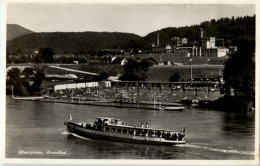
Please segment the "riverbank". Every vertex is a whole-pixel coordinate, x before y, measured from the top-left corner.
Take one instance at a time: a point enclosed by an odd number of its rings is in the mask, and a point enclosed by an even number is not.
[[[36,101],[43,102],[58,103],[71,104],[84,105],[103,106],[109,107],[124,108],[144,109],[159,110],[163,110],[165,106],[170,106],[174,107],[174,106],[178,107],[183,106],[182,104],[178,103],[157,103],[159,102],[151,103],[129,103],[113,101],[100,100],[98,101],[90,101],[72,100],[54,99],[50,98],[38,97],[14,97],[11,99],[15,100]]]
[[[20,100],[35,101],[44,102],[57,103],[72,104],[83,105],[102,106],[120,108],[146,109],[155,110],[164,110],[164,108],[169,107],[185,107],[204,108],[208,108],[229,112],[253,111],[254,111],[255,104],[253,101],[247,102],[243,98],[237,97],[222,97],[218,99],[214,100],[193,100],[185,98],[181,100],[179,100],[175,102],[154,102],[156,101],[150,102],[132,102],[128,101],[128,102],[121,100],[122,101],[114,100],[97,100],[99,99],[93,100],[88,100],[80,98],[77,98],[70,100],[60,98],[56,98],[39,96],[35,96],[31,97],[12,97],[13,100]]]
[[[212,102],[210,106],[215,109],[222,110],[228,112],[248,111],[255,111],[255,100],[254,98],[250,99],[240,96],[224,96]]]
[[[20,100],[36,100],[44,102],[61,103],[72,104],[91,105],[113,107],[128,108],[147,109],[160,110],[166,107],[179,107],[183,106],[188,107],[198,107],[203,106],[203,108],[207,107],[210,102],[213,101],[221,96],[218,90],[209,90],[206,86],[205,88],[189,89],[161,89],[156,87],[152,88],[148,88],[142,87],[143,88],[127,87],[109,87],[105,88],[97,87],[92,88],[66,89],[57,91],[52,93],[46,93],[44,97],[20,97],[15,99]]]

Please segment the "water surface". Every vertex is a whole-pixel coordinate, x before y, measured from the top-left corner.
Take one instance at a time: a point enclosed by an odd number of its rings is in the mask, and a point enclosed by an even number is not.
[[[211,110],[188,108],[181,112],[122,108],[105,107],[101,106],[73,105],[69,104],[11,100],[7,95],[6,112],[6,158],[58,158],[81,159],[177,159],[181,160],[186,159],[205,159],[209,160],[228,159],[250,159],[254,159],[255,121],[255,113],[229,113]],[[92,121],[98,116],[118,118],[124,120],[127,124],[140,125],[141,122],[150,124],[150,127],[168,129],[186,129],[186,144],[174,146],[163,146],[135,144],[95,140],[83,137],[67,132],[63,121],[68,121],[69,113],[73,115],[73,120],[86,121]]]

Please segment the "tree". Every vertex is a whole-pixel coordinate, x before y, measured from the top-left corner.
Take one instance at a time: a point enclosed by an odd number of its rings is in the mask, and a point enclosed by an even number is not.
[[[169,79],[170,82],[178,82],[180,78],[180,74],[177,72],[174,73],[174,75],[173,73]]]
[[[120,80],[129,81],[143,81],[147,78],[146,73],[149,69],[150,64],[148,60],[142,60],[142,61],[138,63],[135,59],[129,58],[127,64],[124,65],[124,68],[125,74],[123,74],[120,78]]]
[[[10,69],[7,73],[8,78],[9,76],[9,80],[15,80],[19,78],[20,78],[20,69],[18,68],[14,68]]]
[[[151,65],[148,59],[143,59],[139,64],[141,68],[144,72],[146,72],[150,69],[149,68]]]
[[[43,59],[42,59],[41,55],[38,54],[33,57],[33,62],[36,63],[43,63]]]
[[[28,79],[34,76],[34,73],[33,68],[25,68],[22,72],[23,75]]]
[[[44,74],[42,69],[36,69],[36,71],[32,71],[31,69],[26,69],[22,72],[17,68],[12,68],[14,69],[10,69],[7,73],[7,81],[6,85],[7,93],[10,94],[13,85],[14,95],[26,96],[31,95],[36,93],[34,92],[38,92],[40,91],[40,87],[44,78],[45,78],[45,74]],[[29,81],[30,80],[34,81],[34,83],[30,87]],[[24,77],[21,76],[23,75]]]
[[[35,77],[33,79],[34,82],[31,87],[31,91],[34,92],[38,92],[40,91],[40,87],[42,83],[43,79],[44,81],[45,75],[42,69],[37,69],[36,72]]]
[[[28,96],[29,94],[26,89],[23,85],[24,82],[25,84],[24,80],[21,79],[21,73],[20,69],[16,68],[14,68],[10,69],[7,73],[7,78],[8,76],[7,83],[7,92],[11,93],[10,92],[13,85],[13,91],[14,95],[17,95]]]
[[[134,73],[135,69],[137,72],[139,69],[138,62],[134,59],[128,59],[128,61],[124,66],[125,73]]]
[[[249,99],[250,98],[254,97],[255,89],[255,65],[253,61],[254,54],[250,53],[242,52],[243,53],[238,52],[238,53],[231,55],[231,57],[226,61],[225,66],[223,73],[225,83],[224,86],[225,93],[228,97],[231,93],[231,90],[233,87],[234,91],[234,95],[237,96],[242,96]]]
[[[39,51],[39,53],[41,57],[45,63],[53,63],[53,55],[55,54],[52,48],[45,47],[47,48],[41,48]]]
[[[107,79],[109,76],[110,75],[106,72],[101,72],[99,76],[100,79],[103,80]]]
[[[96,81],[101,81],[107,79],[109,76],[110,75],[106,72],[101,72],[99,75],[94,77],[93,80]]]

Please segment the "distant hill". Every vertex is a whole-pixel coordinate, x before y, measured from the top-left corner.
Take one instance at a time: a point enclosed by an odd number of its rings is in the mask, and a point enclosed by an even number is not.
[[[26,34],[34,33],[34,32],[19,25],[15,24],[7,24],[7,41]]]
[[[128,43],[132,40],[140,39],[140,36],[133,34],[129,33],[111,32],[53,32],[51,33],[35,33],[24,35],[14,39],[7,42],[7,48],[9,53],[17,53],[17,51],[21,51],[24,53],[31,52],[40,48],[49,47],[53,49],[56,54],[59,53],[63,54],[70,53],[76,53],[74,52],[81,53],[94,52],[98,49],[113,48],[120,48]]]
[[[225,39],[225,45],[238,45],[239,40],[245,40],[253,44],[255,40],[255,27],[256,22],[255,20],[255,16],[244,16],[246,17],[228,18],[222,18],[217,20],[213,19],[209,21],[202,22],[201,24],[197,25],[188,26],[175,28],[176,27],[170,27],[159,30],[160,38],[160,45],[171,44],[171,38],[176,36],[184,38],[183,37],[187,38],[191,45],[195,41],[199,41],[199,28],[203,28],[204,32],[205,32],[204,36],[214,36],[218,39]],[[129,42],[126,47],[142,49],[150,47],[151,43],[156,43],[157,35],[157,31],[155,31],[150,33],[146,36],[136,41]],[[216,44],[222,45],[222,41]]]
[[[129,33],[109,32],[64,32],[42,33],[32,33],[21,36],[8,41],[7,45],[8,53],[15,54],[18,52],[23,53],[31,52],[40,49],[38,48],[48,47],[52,48],[56,54],[62,54],[77,53],[82,54],[91,52],[95,52],[99,49],[112,48],[121,48],[129,50],[134,48],[134,50],[150,48],[152,43],[156,43],[157,33],[155,30],[144,37]],[[244,49],[253,49],[254,53],[255,43],[255,15],[253,16],[238,17],[236,18],[222,18],[217,20],[213,19],[209,21],[205,21],[198,25],[187,26],[183,27],[169,27],[160,30],[160,44],[163,45],[172,43],[171,38],[176,36],[179,37],[184,37],[188,39],[188,45],[192,46],[194,42],[199,40],[199,29],[202,27],[205,33],[204,36],[215,36],[217,39],[217,45],[221,46],[223,44],[221,39],[224,39],[225,46],[234,45]],[[247,43],[246,48],[244,43]]]

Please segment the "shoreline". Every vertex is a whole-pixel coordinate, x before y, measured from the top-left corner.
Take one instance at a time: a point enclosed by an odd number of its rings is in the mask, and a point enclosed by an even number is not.
[[[237,112],[244,111],[245,107],[246,107],[246,111],[254,111],[254,108],[252,104],[241,107],[244,109],[240,110],[232,104],[230,102],[230,98],[228,101],[225,96],[216,100],[199,100],[183,99],[172,103],[168,102],[144,102],[136,103],[130,102],[110,101],[102,100],[86,101],[74,100],[50,99],[46,99],[45,97],[41,96],[32,96],[28,97],[11,97],[13,101],[14,100],[36,101],[54,103],[74,104],[79,105],[103,106],[106,107],[125,108],[140,109],[161,110],[167,110],[163,108],[170,107],[184,107],[184,109],[180,110],[168,110],[171,111],[181,111],[183,110],[187,107],[199,108],[203,109],[207,108],[214,109],[227,112]],[[219,107],[219,101],[221,99],[222,101],[220,105],[225,105],[225,107]]]
[[[185,100],[177,101],[173,103],[167,102],[146,102],[134,103],[130,102],[110,101],[103,100],[87,101],[72,100],[52,99],[47,99],[42,96],[38,96],[36,97],[12,97],[13,100],[17,100],[34,101],[46,102],[55,103],[74,104],[80,105],[84,105],[103,106],[107,107],[124,108],[144,109],[158,110],[162,110],[166,107],[175,107],[173,106],[180,107],[180,106],[187,107],[199,107],[199,102],[203,101],[203,103],[208,103],[211,101],[207,100],[199,100],[201,101],[195,100],[195,104],[193,100]],[[204,108],[206,107],[202,107],[200,108]]]

